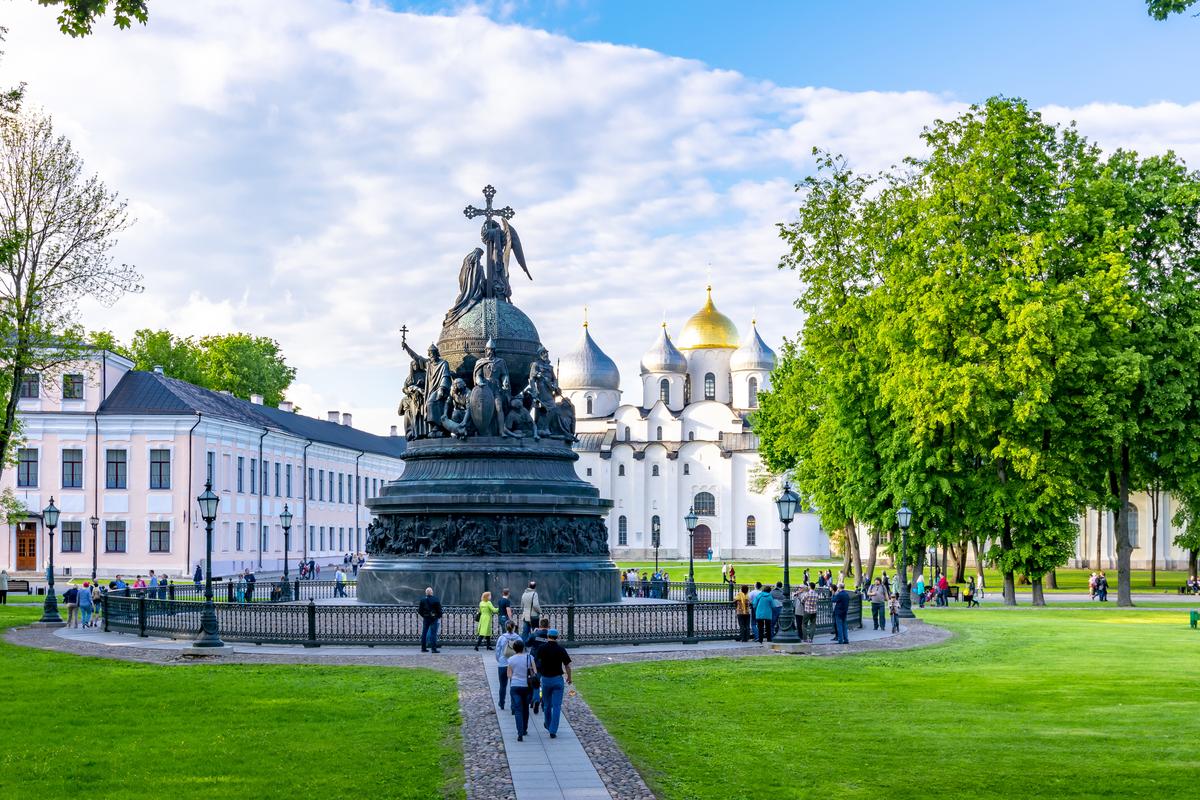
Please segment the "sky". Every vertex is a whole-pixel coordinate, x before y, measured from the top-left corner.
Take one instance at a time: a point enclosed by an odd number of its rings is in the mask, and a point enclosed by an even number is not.
[[[810,172],[813,146],[845,154],[858,171],[876,171],[920,151],[921,127],[994,94],[1028,97],[1051,122],[1071,122],[1104,148],[1130,147],[1147,154],[1171,149],[1200,166],[1200,19],[1186,16],[1155,24],[1139,2],[678,3],[506,2],[466,5],[325,0],[151,0],[149,25],[121,32],[102,25],[89,39],[72,40],[56,32],[52,11],[26,0],[4,3],[7,36],[0,85],[27,82],[27,107],[45,110],[107,185],[126,199],[136,220],[114,253],[143,272],[145,291],[106,308],[84,301],[81,321],[125,338],[143,326],[194,336],[240,330],[276,338],[299,375],[289,395],[306,413],[353,412],[357,426],[383,434],[392,423],[407,365],[396,331],[405,324],[415,345],[434,340],[456,292],[458,266],[478,241],[478,226],[461,215],[486,183],[497,186],[497,203],[511,205],[534,281],[514,275],[514,301],[533,319],[553,358],[576,345],[586,304],[592,334],[620,367],[627,401],[639,402],[637,364],[665,318],[674,333],[702,303],[710,275],[716,304],[747,334],[752,317],[772,347],[801,324],[792,304],[802,287],[776,267],[783,250],[775,225],[795,213],[794,184]]]

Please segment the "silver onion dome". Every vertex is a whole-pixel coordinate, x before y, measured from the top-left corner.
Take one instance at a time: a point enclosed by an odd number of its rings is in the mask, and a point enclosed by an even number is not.
[[[772,349],[766,345],[757,330],[756,324],[752,322],[752,329],[751,336],[730,356],[730,371],[756,370],[767,371],[772,371],[776,363],[776,355]]]
[[[561,357],[558,366],[558,382],[562,389],[603,389],[618,390],[620,385],[619,371],[615,363],[596,343],[592,338],[585,321],[583,334],[576,347]]]
[[[681,352],[674,344],[667,332],[664,322],[658,338],[648,351],[643,354],[641,361],[641,371],[643,375],[654,373],[686,373],[687,369],[686,359]]]

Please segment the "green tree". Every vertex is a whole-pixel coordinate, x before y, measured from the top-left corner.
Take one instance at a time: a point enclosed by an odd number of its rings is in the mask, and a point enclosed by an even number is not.
[[[128,349],[129,358],[134,361],[135,369],[148,371],[160,366],[167,376],[208,387],[202,363],[204,356],[196,342],[191,337],[178,337],[166,330],[139,329],[135,333]]]
[[[283,400],[283,394],[295,378],[295,369],[287,365],[277,342],[271,338],[240,333],[203,337],[199,343],[204,384],[213,389],[226,390],[246,400],[253,392],[263,395],[265,404],[276,405]]]
[[[57,20],[60,29],[63,33],[75,38],[86,36],[93,32],[94,23],[103,17],[111,9],[113,16],[113,24],[122,29],[128,29],[135,21],[145,25],[148,18],[147,0],[36,0],[40,5],[59,8]]]
[[[1160,21],[1166,20],[1170,16],[1174,14],[1182,14],[1196,3],[1198,0],[1146,0],[1147,12],[1153,18]]]

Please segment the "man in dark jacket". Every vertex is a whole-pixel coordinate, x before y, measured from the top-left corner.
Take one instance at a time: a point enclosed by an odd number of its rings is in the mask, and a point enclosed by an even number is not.
[[[847,618],[851,594],[845,589],[844,584],[837,584],[837,590],[831,598],[832,602],[836,639],[838,644],[849,644],[848,636]]]
[[[439,653],[437,638],[438,630],[442,613],[442,607],[432,588],[425,589],[425,597],[419,602],[418,613],[422,619],[421,652],[431,651],[435,653]]]

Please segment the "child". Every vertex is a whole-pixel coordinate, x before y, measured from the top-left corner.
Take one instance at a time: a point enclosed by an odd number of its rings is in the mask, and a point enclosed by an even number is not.
[[[892,627],[892,633],[900,633],[899,615],[900,609],[900,601],[898,595],[894,594],[889,599],[888,604],[891,615]]]

